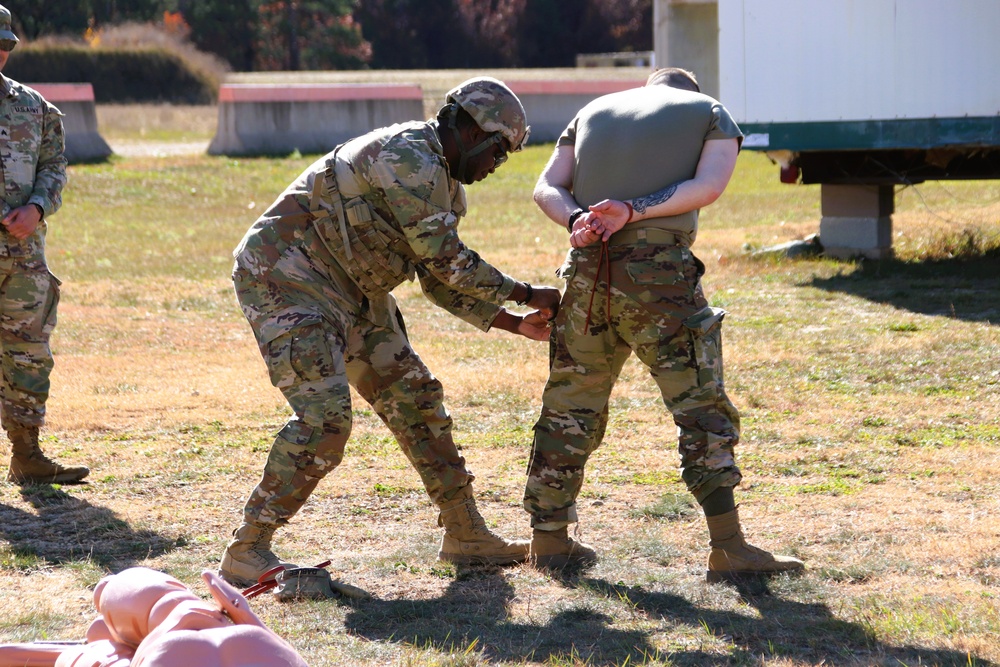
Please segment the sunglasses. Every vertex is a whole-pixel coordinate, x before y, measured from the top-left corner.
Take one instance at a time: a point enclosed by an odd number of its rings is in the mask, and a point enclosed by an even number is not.
[[[499,150],[499,154],[496,154],[496,149],[494,152],[494,162],[493,169],[496,169],[506,162],[509,156],[507,151],[504,147],[503,143],[504,139],[503,136],[498,133],[493,135],[491,141]]]
[[[0,39],[0,51],[8,52],[13,51],[15,47],[19,41],[12,39]]]
[[[494,156],[494,169],[498,168],[507,161],[509,156],[507,152],[501,148],[500,154]]]

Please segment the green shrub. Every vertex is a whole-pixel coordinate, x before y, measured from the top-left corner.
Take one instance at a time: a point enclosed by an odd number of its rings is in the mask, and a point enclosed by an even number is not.
[[[89,82],[93,85],[96,101],[102,103],[165,102],[184,104],[208,104],[215,100],[219,86],[229,69],[227,64],[216,56],[200,51],[187,40],[186,31],[169,30],[159,24],[130,22],[117,25],[102,27],[98,32],[89,32],[83,41],[66,36],[50,36],[28,43],[22,42],[8,64],[5,74],[25,83]]]
[[[211,104],[217,96],[218,83],[203,73],[191,70],[179,56],[161,48],[136,48],[108,49],[69,44],[51,45],[32,44],[17,50],[5,69],[5,74],[16,80],[26,83],[92,83],[97,103],[170,102],[188,104]]]

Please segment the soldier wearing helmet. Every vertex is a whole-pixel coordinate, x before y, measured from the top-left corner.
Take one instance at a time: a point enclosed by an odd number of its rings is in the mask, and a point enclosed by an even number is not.
[[[456,563],[516,563],[527,559],[528,541],[510,542],[490,532],[476,506],[471,473],[452,439],[452,421],[443,403],[443,389],[412,348],[391,290],[405,281],[417,279],[430,301],[485,332],[495,328],[544,341],[561,294],[553,287],[535,287],[504,274],[463,243],[457,228],[466,211],[465,185],[485,179],[523,145],[528,133],[523,107],[506,85],[494,79],[477,77],[451,90],[436,118],[379,128],[343,144],[308,167],[253,225],[235,251],[234,282],[238,300],[252,328],[273,384],[283,392],[294,414],[276,436],[260,480],[244,506],[243,521],[223,555],[219,573],[231,583],[244,587],[283,562],[271,550],[272,534],[292,519],[321,479],[341,462],[352,425],[351,386],[378,412],[418,472],[428,494],[440,510],[439,523],[445,530],[439,558]],[[511,300],[535,310],[527,315],[513,313],[502,306]]]
[[[39,448],[39,431],[44,422],[53,360],[49,340],[56,321],[56,305],[59,299],[59,282],[48,270],[44,250],[46,219],[61,207],[61,194],[67,178],[62,114],[36,91],[0,74],[0,159],[2,163],[3,185],[0,218],[0,282],[3,286],[0,310],[3,388],[0,392],[0,419],[11,443],[12,457],[6,479],[17,484],[78,482],[90,472],[85,466],[67,467],[48,459]],[[0,72],[19,40],[11,29],[11,13],[0,5]]]
[[[439,113],[439,119],[443,116],[460,156],[452,175],[467,184],[471,183],[466,174],[470,159],[499,144],[504,152],[496,156],[494,168],[506,161],[508,152],[520,151],[527,139],[530,129],[527,125],[523,106],[511,90],[500,81],[489,77],[479,77],[468,81],[449,91],[446,97],[447,104]],[[458,128],[460,112],[464,112],[488,135],[473,147],[466,146]]]

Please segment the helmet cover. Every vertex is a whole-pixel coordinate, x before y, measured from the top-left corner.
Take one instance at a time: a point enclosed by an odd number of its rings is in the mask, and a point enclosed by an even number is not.
[[[499,133],[509,142],[511,152],[521,150],[530,132],[523,106],[518,98],[507,85],[495,78],[483,76],[470,79],[460,84],[446,94],[446,104],[456,103],[470,115],[481,129],[490,134]]]

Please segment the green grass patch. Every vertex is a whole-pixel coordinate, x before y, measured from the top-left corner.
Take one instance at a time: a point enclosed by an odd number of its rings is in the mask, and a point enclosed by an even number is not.
[[[1000,182],[928,183],[898,193],[894,226],[897,260],[746,262],[743,245],[765,246],[817,231],[820,188],[780,184],[776,166],[746,150],[725,196],[702,212],[695,251],[708,267],[703,283],[709,301],[725,307],[726,390],[744,417],[736,457],[745,478],[736,491],[746,534],[756,547],[802,557],[810,567],[801,577],[779,577],[753,588],[705,584],[708,532],[676,469],[676,429],[644,367],[630,360],[610,400],[607,437],[587,464],[572,536],[597,548],[601,560],[589,571],[565,578],[526,567],[468,568],[438,562],[437,511],[398,445],[369,405],[357,399],[344,462],[321,482],[303,510],[274,536],[280,556],[308,565],[330,558],[335,577],[374,592],[371,601],[280,605],[262,596],[253,610],[302,653],[310,665],[496,665],[500,667],[676,665],[964,665],[999,663],[997,543],[989,522],[1000,487],[994,478],[1000,434],[998,350],[1000,267],[991,240],[999,230]],[[232,251],[254,220],[315,156],[241,160],[192,155],[173,157],[118,157],[107,164],[71,166],[64,208],[49,222],[48,249],[51,269],[65,281],[55,338],[57,362],[44,445],[47,454],[91,466],[91,485],[0,486],[0,640],[4,642],[84,636],[92,587],[103,574],[140,564],[173,573],[204,597],[198,573],[215,568],[277,432],[291,414],[267,374],[231,291]],[[548,360],[547,346],[494,331],[484,334],[433,307],[412,284],[396,290],[412,343],[443,383],[456,439],[475,474],[478,505],[491,530],[512,540],[532,534],[520,498]],[[545,218],[531,200],[531,189],[553,146],[528,146],[486,182],[468,188],[470,211],[460,226],[463,240],[508,274],[535,283],[561,285],[552,273],[566,255],[566,231]],[[198,124],[156,130],[151,108],[148,125],[115,126],[116,141],[209,136]],[[928,208],[957,224],[941,224]]]

